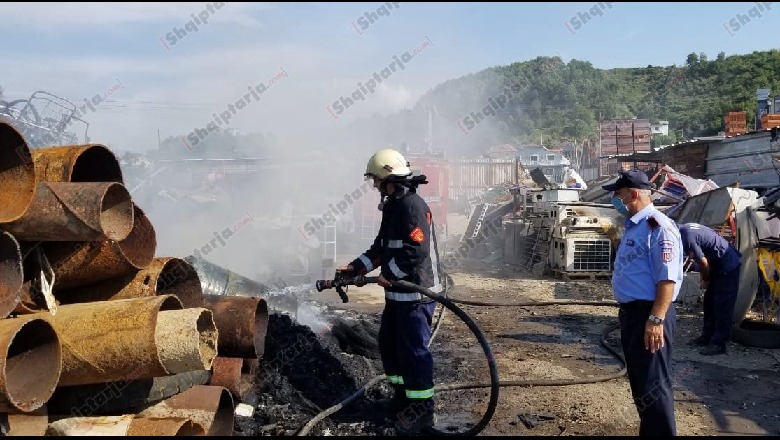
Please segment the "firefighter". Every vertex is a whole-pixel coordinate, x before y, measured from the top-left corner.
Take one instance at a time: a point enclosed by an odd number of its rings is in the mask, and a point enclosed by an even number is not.
[[[349,272],[353,275],[362,275],[381,267],[379,284],[385,288],[385,303],[378,338],[381,359],[386,376],[396,395],[379,406],[396,418],[396,431],[405,434],[419,434],[428,432],[434,426],[434,405],[433,356],[428,348],[435,302],[415,291],[392,286],[391,281],[402,280],[426,287],[436,293],[442,293],[433,219],[429,207],[416,190],[418,185],[427,183],[424,176],[413,176],[408,162],[397,150],[384,149],[375,153],[368,162],[364,176],[380,191],[382,218],[379,231],[371,247],[347,266],[342,266],[337,270]]]

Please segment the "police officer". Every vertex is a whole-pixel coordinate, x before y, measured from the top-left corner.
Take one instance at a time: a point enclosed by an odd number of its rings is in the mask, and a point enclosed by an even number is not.
[[[427,183],[424,176],[413,176],[408,162],[398,151],[384,149],[375,153],[368,162],[364,176],[373,182],[382,195],[382,219],[377,237],[371,247],[348,265],[338,269],[361,275],[381,266],[379,284],[385,287],[385,304],[378,337],[381,358],[386,375],[395,392],[395,396],[384,409],[392,412],[397,419],[396,428],[399,433],[408,434],[423,433],[434,425],[434,406],[433,357],[428,348],[435,302],[415,291],[392,286],[391,281],[404,280],[426,287],[437,294],[443,291],[440,280],[434,226],[431,212],[426,203],[416,192],[417,185]]]
[[[612,281],[614,296],[620,304],[619,319],[621,330],[621,340],[632,394],[640,419],[639,435],[676,435],[671,377],[672,343],[676,326],[676,317],[673,302],[679,294],[683,272],[683,255],[680,235],[675,223],[654,207],[651,199],[650,184],[645,173],[635,170],[622,172],[614,184],[602,186],[605,190],[613,192],[612,203],[619,212],[625,216],[625,232],[618,247]]]
[[[738,290],[741,253],[715,231],[705,226],[694,223],[680,225],[680,230],[684,251],[695,263],[701,277],[701,288],[705,291],[703,301],[704,320],[702,334],[692,341],[693,345],[703,346],[700,353],[704,355],[724,354],[729,337]]]

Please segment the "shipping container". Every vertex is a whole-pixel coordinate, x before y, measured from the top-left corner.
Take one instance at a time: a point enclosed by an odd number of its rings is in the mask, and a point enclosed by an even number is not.
[[[761,117],[761,128],[770,128],[780,126],[780,114],[767,114]]]
[[[646,119],[631,119],[629,120],[609,120],[600,122],[599,127],[599,131],[600,153],[601,157],[619,155],[632,154],[638,152],[651,152],[651,139],[652,133],[650,121]],[[601,166],[609,170],[618,165],[605,164]]]
[[[747,112],[743,111],[737,112],[728,112],[724,118],[724,119],[727,124],[731,122],[741,123],[746,124],[746,118]]]
[[[457,202],[477,197],[491,187],[497,186],[507,182],[514,183],[518,178],[518,161],[511,159],[462,159],[449,161],[449,192],[451,200]]]

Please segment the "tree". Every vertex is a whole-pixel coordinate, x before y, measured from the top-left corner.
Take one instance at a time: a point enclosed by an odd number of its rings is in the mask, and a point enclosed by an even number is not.
[[[651,148],[655,149],[663,145],[669,145],[677,142],[677,138],[674,132],[670,132],[670,135],[658,135],[654,136],[651,140]]]
[[[588,61],[574,60],[565,63],[545,57],[494,67],[441,83],[420,98],[413,108],[385,116],[366,117],[355,124],[353,132],[347,138],[362,145],[407,142],[414,150],[424,145],[428,130],[428,108],[438,108],[433,121],[434,147],[453,155],[476,156],[485,149],[500,143],[539,143],[539,132],[533,129],[543,128],[545,142],[557,142],[561,137],[593,139],[598,121],[615,118],[635,117],[670,121],[678,132],[654,141],[654,145],[677,142],[681,130],[689,137],[713,134],[722,130],[723,115],[727,112],[755,108],[755,90],[762,87],[780,91],[780,77],[770,73],[780,71],[780,49],[726,57],[723,51],[711,62],[704,53],[689,53],[685,66],[649,66],[638,68],[596,69]]]

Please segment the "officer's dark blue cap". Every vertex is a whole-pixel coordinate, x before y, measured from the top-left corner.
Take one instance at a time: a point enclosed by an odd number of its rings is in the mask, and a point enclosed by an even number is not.
[[[628,171],[620,171],[619,176],[620,176],[615,183],[602,186],[603,189],[607,191],[615,191],[622,188],[651,189],[648,177],[644,172],[637,170],[632,170]]]

